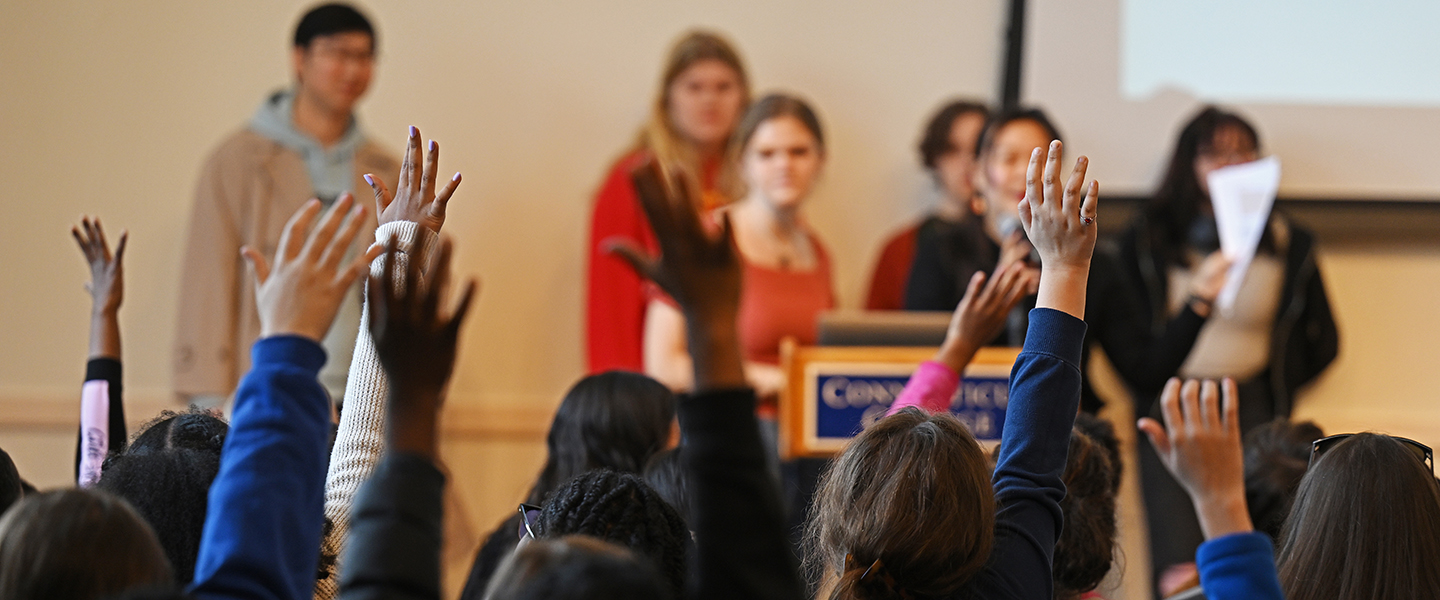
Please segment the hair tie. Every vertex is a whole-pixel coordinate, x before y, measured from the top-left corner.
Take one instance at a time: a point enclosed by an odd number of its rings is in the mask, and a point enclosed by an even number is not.
[[[866,567],[857,582],[866,586],[881,585],[892,594],[906,600],[910,600],[912,596],[898,584],[894,578],[885,567],[882,560],[877,559]],[[847,553],[845,559],[845,572],[861,569],[853,554]]]

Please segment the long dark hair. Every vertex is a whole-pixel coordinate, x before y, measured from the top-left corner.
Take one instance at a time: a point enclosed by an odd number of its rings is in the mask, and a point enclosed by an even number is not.
[[[566,395],[556,413],[548,433],[546,462],[527,496],[527,503],[539,505],[562,484],[589,470],[604,468],[626,473],[640,473],[651,456],[663,449],[669,440],[675,415],[675,396],[668,388],[647,376],[630,372],[613,371],[585,377],[575,384]]]
[[[1284,541],[1277,560],[1284,596],[1292,600],[1346,600],[1432,597],[1440,587],[1440,488],[1430,470],[1401,442],[1386,435],[1362,433],[1340,442],[1317,458],[1302,480],[1283,534]]]
[[[1261,148],[1261,141],[1255,128],[1241,116],[1208,105],[1191,119],[1181,131],[1163,179],[1147,210],[1152,246],[1167,265],[1190,266],[1184,247],[1194,221],[1209,203],[1209,196],[1201,187],[1195,171],[1195,164],[1198,157],[1212,148],[1217,133],[1228,128],[1236,128],[1248,135],[1257,151]]]
[[[946,154],[955,150],[950,141],[951,130],[956,120],[968,114],[975,114],[988,121],[990,114],[989,108],[980,102],[965,100],[954,100],[941,107],[927,123],[918,146],[922,164],[929,170],[934,170],[939,159]]]

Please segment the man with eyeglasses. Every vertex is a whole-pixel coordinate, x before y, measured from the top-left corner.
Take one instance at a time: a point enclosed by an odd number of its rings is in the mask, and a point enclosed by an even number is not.
[[[247,245],[272,256],[287,218],[312,196],[329,205],[343,193],[370,189],[361,178],[366,173],[394,174],[400,167],[396,159],[367,138],[354,118],[355,105],[370,87],[376,55],[376,34],[369,20],[356,9],[346,4],[325,4],[307,11],[295,29],[291,56],[294,84],[268,96],[244,127],[224,140],[205,162],[197,185],[183,265],[174,354],[174,388],[184,402],[216,407],[232,392],[240,375],[249,369],[249,346],[260,334],[251,278],[241,260],[240,248]],[[359,296],[352,293],[323,343],[329,358],[319,379],[335,400],[342,397],[360,318]],[[376,227],[372,212],[367,232]]]

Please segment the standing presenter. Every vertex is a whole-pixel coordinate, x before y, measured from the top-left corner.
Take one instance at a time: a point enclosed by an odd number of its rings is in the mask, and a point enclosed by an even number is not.
[[[318,198],[327,205],[352,190],[371,190],[361,177],[367,173],[395,173],[399,162],[366,137],[355,118],[354,108],[371,84],[378,41],[370,21],[356,9],[346,4],[324,4],[306,12],[294,31],[292,53],[293,85],[267,96],[245,126],[222,141],[205,162],[197,183],[183,262],[174,353],[174,389],[184,402],[216,406],[233,391],[240,374],[249,370],[249,346],[260,334],[251,277],[242,262],[240,247],[247,244],[266,255],[273,254],[285,222],[307,199]],[[341,398],[360,319],[358,295],[351,294],[322,344],[330,357],[319,379],[333,398]],[[372,216],[367,231],[376,227]]]

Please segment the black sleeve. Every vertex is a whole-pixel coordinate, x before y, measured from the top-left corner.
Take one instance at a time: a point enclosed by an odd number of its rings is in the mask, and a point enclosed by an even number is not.
[[[1168,321],[1162,334],[1153,336],[1142,308],[1143,294],[1128,283],[1114,258],[1103,252],[1096,252],[1092,263],[1086,320],[1116,370],[1137,398],[1136,415],[1143,416],[1149,412],[1149,403],[1160,393],[1166,381],[1178,372],[1191,350],[1206,320],[1187,306]]]
[[[694,493],[694,532],[698,541],[686,598],[697,599],[800,600],[806,596],[786,537],[784,516],[777,486],[768,474],[755,411],[755,396],[752,389],[706,392],[683,398],[678,409],[685,450],[682,454],[686,475]]]
[[[1310,272],[1304,291],[1304,310],[1296,326],[1298,330],[1292,333],[1292,345],[1298,346],[1305,358],[1294,375],[1295,381],[1288,386],[1293,390],[1310,382],[1327,368],[1338,355],[1338,328],[1334,320],[1324,283],[1312,250],[1307,256],[1305,265]]]
[[[123,401],[122,364],[117,358],[92,358],[87,362],[85,381],[103,380],[108,382],[109,397],[108,420],[108,455],[114,455],[124,451],[127,440],[127,435]],[[84,435],[77,427],[77,436],[74,466],[74,476],[78,481],[83,439]]]
[[[954,296],[955,280],[954,274],[947,268],[941,236],[931,228],[922,227],[917,233],[916,248],[910,275],[907,281],[904,299],[904,310],[929,311],[953,311],[960,300]]]
[[[440,567],[445,477],[427,458],[402,453],[388,453],[358,493],[354,504],[347,544],[341,562],[340,597],[347,600],[393,599],[437,599],[441,596]]]

